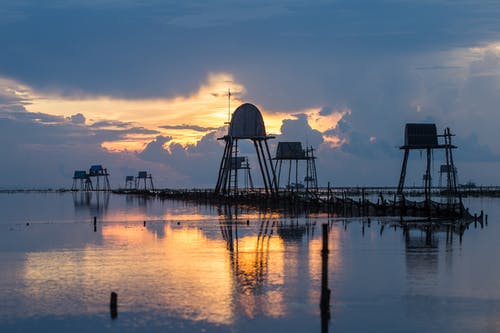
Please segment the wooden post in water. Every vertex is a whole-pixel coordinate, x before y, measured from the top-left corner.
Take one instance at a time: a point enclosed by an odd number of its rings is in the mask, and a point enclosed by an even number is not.
[[[366,216],[367,214],[366,215],[365,199],[365,190],[366,189],[362,188],[362,208],[363,214],[361,215]]]
[[[322,254],[328,254],[328,225],[327,223],[323,223],[322,226],[322,241],[323,239],[322,246]]]
[[[96,225],[96,216],[94,216],[93,226],[94,228],[94,232],[98,231],[97,230]]]
[[[118,315],[117,304],[117,294],[116,292],[112,292],[111,294],[110,301],[110,315],[112,319],[116,319]]]
[[[330,295],[331,291],[328,287],[328,252],[329,254],[328,245],[328,223],[322,224],[323,247],[321,252],[322,258],[322,269],[321,292],[320,301],[321,323],[321,333],[328,333],[328,328],[330,316]]]
[[[327,189],[327,216],[329,222],[330,217],[331,205],[330,188],[330,182],[328,182]]]

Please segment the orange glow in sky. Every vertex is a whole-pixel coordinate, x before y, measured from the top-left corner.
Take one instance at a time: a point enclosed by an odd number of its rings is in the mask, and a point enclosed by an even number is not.
[[[155,133],[135,134],[126,134],[120,140],[103,142],[101,146],[111,151],[140,151],[159,134],[171,138],[165,148],[171,143],[178,143],[182,145],[195,144],[208,133],[218,130],[221,134],[225,134],[224,124],[228,119],[228,89],[231,88],[231,114],[241,103],[248,102],[240,98],[245,92],[245,87],[229,73],[212,73],[196,91],[189,95],[152,99],[127,99],[108,96],[95,96],[79,95],[67,97],[57,93],[40,92],[11,80],[0,78],[0,86],[5,87],[1,93],[21,98],[25,101],[24,106],[28,112],[40,113],[64,117],[68,119],[73,115],[82,114],[86,120],[85,125],[91,125],[105,121],[114,122],[98,127],[102,129],[117,130],[138,127],[155,131]],[[305,114],[311,127],[321,132],[334,128],[342,116],[351,110],[337,110],[328,115],[321,115],[318,107],[293,111],[267,110],[256,102],[248,101],[257,105],[263,115],[267,133],[271,135],[279,135],[283,119],[296,119],[295,114]],[[330,137],[330,143],[335,140]]]

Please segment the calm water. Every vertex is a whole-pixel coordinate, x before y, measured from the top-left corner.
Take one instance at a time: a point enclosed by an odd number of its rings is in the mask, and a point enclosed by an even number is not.
[[[482,210],[489,215],[489,224],[483,228],[472,223],[461,239],[457,233],[435,232],[428,238],[424,231],[412,230],[405,237],[401,228],[392,228],[387,218],[372,218],[370,226],[359,219],[330,219],[319,216],[295,219],[272,215],[239,212],[235,224],[235,213],[207,207],[113,195],[102,195],[25,193],[21,194],[0,194],[0,332],[97,332],[101,331],[132,332],[321,332],[321,224],[330,221],[328,275],[328,286],[331,290],[329,332],[500,332],[500,199],[467,199],[466,203],[473,213]],[[112,290],[118,293],[118,318],[110,318],[109,300]],[[93,216],[97,216],[97,227],[94,233]]]

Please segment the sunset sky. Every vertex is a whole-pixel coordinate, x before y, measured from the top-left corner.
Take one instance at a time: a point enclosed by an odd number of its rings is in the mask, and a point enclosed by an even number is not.
[[[0,188],[20,188],[71,187],[73,171],[100,164],[108,168],[112,187],[123,187],[125,177],[146,169],[152,173],[157,187],[214,187],[223,147],[219,137],[227,132],[228,92],[231,88],[231,111],[244,102],[254,103],[262,111],[268,134],[277,135],[271,142],[272,153],[278,141],[300,141],[316,149],[320,185],[397,185],[402,156],[398,148],[403,142],[404,124],[410,122],[434,122],[440,131],[449,126],[456,135],[455,142],[459,147],[454,156],[461,184],[471,180],[479,184],[500,184],[500,133],[500,3],[493,1],[398,0],[384,1],[221,1],[57,0],[46,2],[23,0],[2,0],[0,4],[0,131],[2,158]],[[424,161],[416,152],[411,161],[415,171],[407,181],[420,185]],[[435,153],[433,166],[436,171],[440,166],[442,155]],[[252,157],[252,151],[242,146],[242,153]]]

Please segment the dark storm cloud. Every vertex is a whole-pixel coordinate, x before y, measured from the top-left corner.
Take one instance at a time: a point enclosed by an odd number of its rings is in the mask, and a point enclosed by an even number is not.
[[[282,121],[282,125],[280,130],[282,134],[277,137],[277,141],[297,141],[302,142],[303,146],[310,146],[317,147],[323,142],[323,138],[322,133],[317,130],[312,129],[310,125],[308,124],[306,115],[302,114],[295,115],[296,119],[286,119]]]
[[[6,75],[17,78],[38,88],[56,87],[62,90],[81,90],[89,93],[108,94],[123,96],[160,96],[195,90],[208,71],[227,70],[249,81],[250,94],[266,97],[265,88],[284,102],[291,97],[305,95],[293,93],[304,91],[316,100],[324,96],[324,89],[315,84],[309,89],[304,88],[308,82],[323,81],[335,74],[337,68],[346,63],[355,63],[363,59],[392,57],[396,54],[410,54],[439,47],[441,49],[492,40],[498,37],[499,7],[495,2],[474,2],[406,1],[356,2],[348,1],[326,2],[280,2],[276,4],[236,2],[191,2],[187,3],[159,2],[75,1],[62,1],[41,5],[37,2],[3,1],[4,10],[19,13],[19,19],[3,21],[4,29],[0,29],[0,42],[9,46],[0,57],[0,67]]]
[[[344,152],[357,156],[361,158],[372,160],[374,159],[399,158],[399,153],[395,146],[390,144],[385,141],[380,141],[375,138],[371,139],[371,138],[362,134],[358,132],[352,132],[349,136],[349,141],[343,144],[340,149]]]
[[[12,112],[8,112],[4,113],[11,118],[15,118],[17,120],[24,120],[29,121],[29,120],[38,122],[43,123],[64,123],[68,120],[61,116],[53,115],[35,112],[33,113],[29,112],[19,109],[18,111]]]
[[[158,134],[157,131],[148,129],[141,127],[132,127],[125,129],[112,130],[106,129],[93,129],[80,123],[76,123],[63,117],[48,115],[40,113],[19,112],[13,113],[14,112],[2,113],[0,110],[0,124],[1,136],[6,140],[20,144],[50,145],[88,145],[90,144],[98,146],[103,142],[108,141],[114,141],[124,139],[127,135],[136,134],[151,135]]]

